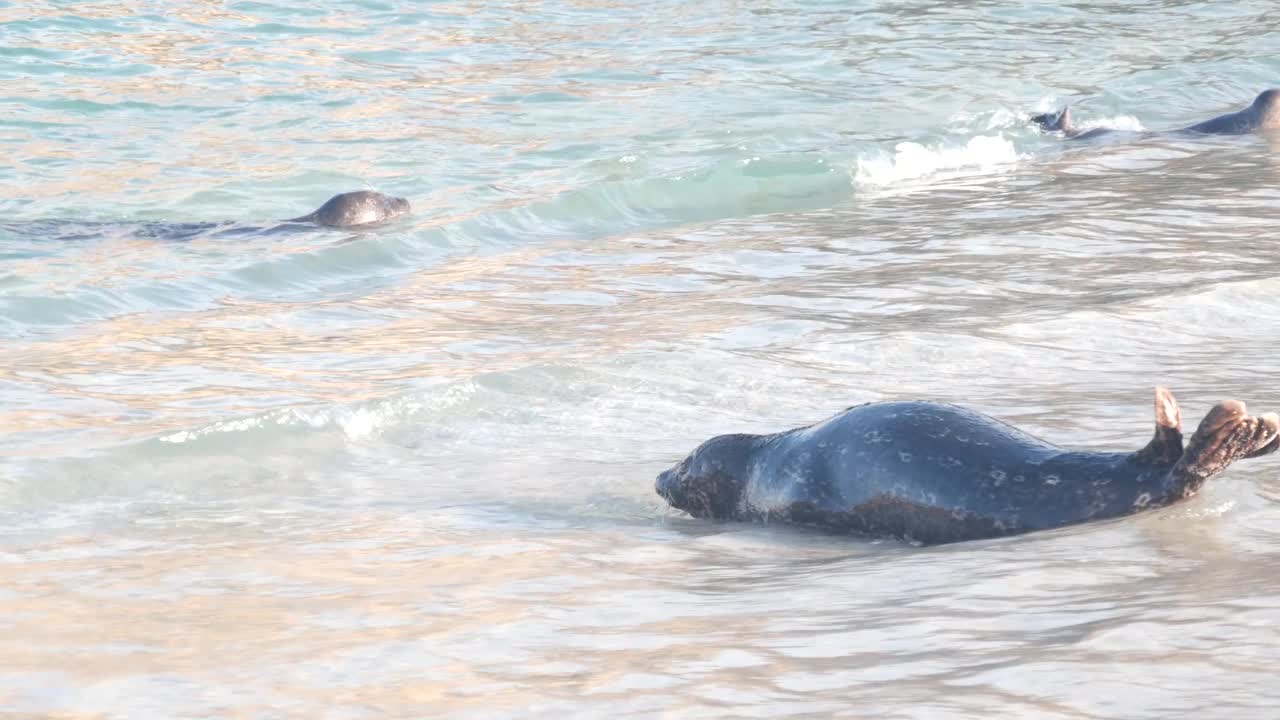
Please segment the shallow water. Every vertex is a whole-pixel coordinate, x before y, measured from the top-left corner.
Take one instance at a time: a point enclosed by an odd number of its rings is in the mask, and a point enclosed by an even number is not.
[[[1280,466],[1273,457],[1235,465],[1192,502],[1128,520],[997,541],[923,549],[774,527],[704,523],[668,509],[652,490],[654,475],[711,434],[784,430],[870,399],[920,397],[968,404],[1067,446],[1129,450],[1149,437],[1152,385],[1172,386],[1190,425],[1216,400],[1236,396],[1258,410],[1280,410],[1280,278],[1273,232],[1280,214],[1280,137],[1155,138],[1072,145],[1028,128],[1025,113],[1071,102],[1080,121],[1125,129],[1175,128],[1240,107],[1280,76],[1280,17],[1269,2],[915,3],[313,3],[187,2],[0,4],[0,342],[0,712],[59,717],[689,717],[1068,718],[1267,717],[1280,701]],[[414,217],[374,231],[156,237],[147,223],[268,223],[308,212],[335,192],[368,186],[410,198]]]

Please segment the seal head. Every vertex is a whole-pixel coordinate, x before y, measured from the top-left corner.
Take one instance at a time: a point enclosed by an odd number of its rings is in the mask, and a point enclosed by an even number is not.
[[[1269,130],[1280,129],[1280,89],[1269,89],[1259,94],[1249,109],[1253,117],[1255,130]]]
[[[1258,95],[1250,106],[1240,111],[1225,114],[1186,128],[1186,131],[1210,134],[1242,134],[1262,130],[1270,130],[1280,128],[1280,90],[1268,89]]]
[[[674,507],[682,509],[695,517],[725,519],[733,518],[739,509],[744,486],[741,480],[746,474],[746,461],[758,444],[758,436],[743,434],[717,436],[702,444],[683,460],[658,476],[655,486],[656,492]]]
[[[411,207],[406,199],[371,191],[355,191],[335,195],[312,213],[301,217],[291,219],[290,222],[309,222],[324,226],[341,228],[374,225],[386,222],[409,212]]]

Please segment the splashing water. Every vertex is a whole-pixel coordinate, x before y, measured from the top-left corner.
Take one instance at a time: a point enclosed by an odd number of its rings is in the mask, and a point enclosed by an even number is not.
[[[971,137],[963,146],[956,147],[940,143],[931,147],[915,142],[904,142],[897,144],[891,157],[857,158],[854,181],[857,185],[870,187],[885,186],[927,178],[947,179],[1001,172],[1012,170],[1021,157],[1013,142],[1000,135],[990,136]]]

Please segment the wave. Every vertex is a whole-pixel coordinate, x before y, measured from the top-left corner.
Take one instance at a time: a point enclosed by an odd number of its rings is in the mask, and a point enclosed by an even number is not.
[[[969,175],[980,175],[1011,168],[1024,156],[1019,154],[1013,142],[1002,135],[980,135],[969,139],[962,145],[935,144],[931,146],[914,142],[902,142],[897,144],[892,155],[877,154],[870,157],[859,157],[855,163],[854,183],[860,186],[871,187],[889,186],[928,177],[946,179]]]
[[[1032,158],[1032,152],[1021,147],[1039,134],[1029,124],[1030,113],[1005,109],[980,113],[958,113],[949,118],[941,133],[950,137],[933,141],[906,141],[895,143],[892,154],[878,149],[859,155],[854,162],[853,182],[858,188],[871,189],[917,184],[921,180],[948,180],[965,177],[975,177],[1010,171],[1020,162]],[[1145,129],[1137,118],[1126,114],[1080,121],[1077,126],[1083,130],[1102,128],[1124,131],[1141,131]],[[1037,104],[1035,112],[1048,112],[1060,108],[1053,97],[1045,97]]]

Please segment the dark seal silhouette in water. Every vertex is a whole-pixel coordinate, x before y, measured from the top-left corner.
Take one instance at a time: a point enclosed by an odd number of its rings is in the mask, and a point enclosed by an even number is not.
[[[1203,122],[1180,129],[1174,132],[1226,135],[1250,133],[1261,130],[1280,129],[1280,90],[1268,89],[1258,95],[1250,106],[1240,111],[1227,113]],[[1030,119],[1046,131],[1062,132],[1069,139],[1089,139],[1116,132],[1112,129],[1100,128],[1081,130],[1074,127],[1071,120],[1070,107],[1057,112],[1035,115]]]
[[[288,222],[309,222],[324,226],[343,228],[379,224],[408,213],[410,209],[407,199],[387,195],[372,191],[355,191],[336,195],[327,201],[318,209],[307,215],[292,219]]]
[[[1156,435],[1143,449],[1131,453],[1070,451],[1046,442],[992,418],[956,405],[918,401],[872,403],[855,407],[821,423],[773,435],[726,435],[711,439],[657,479],[656,491],[674,507],[698,518],[796,523],[866,536],[898,538],[927,545],[1012,535],[1134,514],[1175,503],[1194,495],[1205,482],[1236,460],[1270,453],[1280,447],[1280,417],[1273,413],[1250,417],[1242,401],[1221,401],[1210,410],[1184,448],[1178,404],[1168,389],[1156,388]]]
[[[312,225],[336,228],[371,228],[411,212],[407,199],[370,191],[355,191],[335,195],[313,212],[270,227],[262,227],[233,222],[215,221],[175,223],[163,222],[102,222],[59,219],[17,223],[0,223],[0,230],[48,240],[67,241],[89,241],[120,234],[147,239],[167,241],[185,241],[197,238],[236,238],[247,236],[290,234],[305,230]]]

